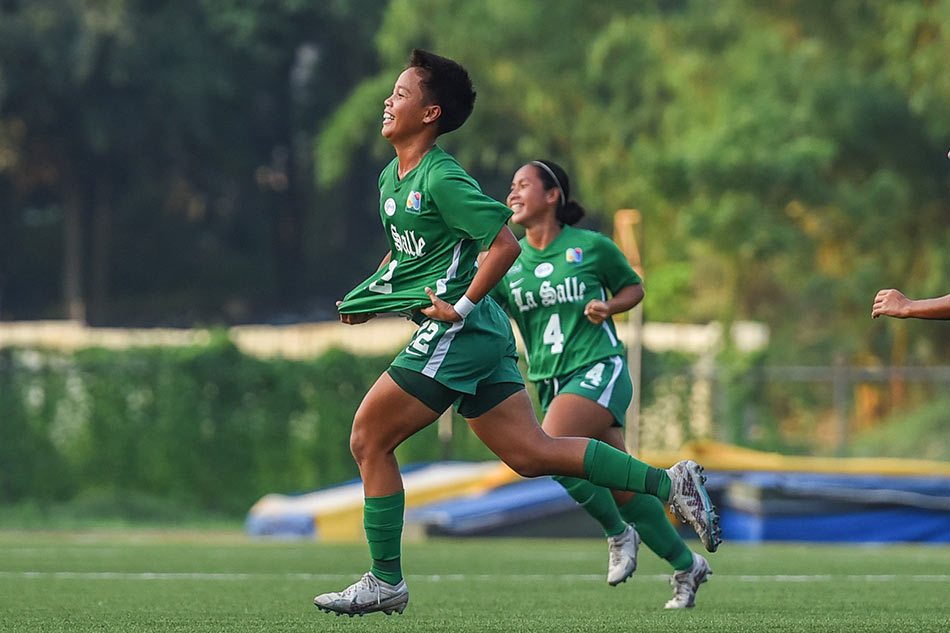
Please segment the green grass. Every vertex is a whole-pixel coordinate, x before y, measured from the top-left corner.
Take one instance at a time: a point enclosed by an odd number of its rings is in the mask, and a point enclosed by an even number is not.
[[[53,530],[75,530],[156,528],[241,530],[243,517],[231,517],[187,507],[182,502],[160,498],[139,492],[97,491],[87,491],[68,501],[43,503],[32,500],[11,504],[0,504],[0,530],[34,529]]]
[[[313,594],[342,588],[367,569],[367,553],[363,545],[332,546],[305,542],[249,542],[238,532],[87,531],[83,532],[0,532],[0,632],[185,632],[318,631],[483,632],[660,631],[665,633],[774,631],[915,632],[950,631],[950,548],[921,546],[863,547],[813,545],[725,546],[709,558],[715,573],[699,594],[697,609],[672,613],[661,608],[670,595],[665,564],[644,548],[636,577],[615,589],[604,582],[606,545],[597,540],[442,540],[406,544],[404,564],[411,590],[411,602],[404,615],[347,618],[319,613],[311,604]]]

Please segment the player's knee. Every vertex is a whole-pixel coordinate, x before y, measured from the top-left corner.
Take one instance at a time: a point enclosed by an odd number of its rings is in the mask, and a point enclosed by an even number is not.
[[[364,448],[365,444],[362,434],[353,429],[350,436],[349,442],[349,446],[351,454],[357,463],[360,463],[365,452]]]
[[[349,441],[350,451],[357,464],[361,463],[366,457],[372,453],[374,444],[373,439],[373,434],[368,431],[365,425],[361,425],[358,417],[354,422],[351,432]]]

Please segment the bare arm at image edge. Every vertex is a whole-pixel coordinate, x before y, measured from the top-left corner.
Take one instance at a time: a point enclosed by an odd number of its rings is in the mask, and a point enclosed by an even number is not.
[[[895,289],[884,289],[879,291],[875,297],[872,308],[872,318],[876,318],[882,315],[900,318],[943,319],[950,319],[950,294],[936,298],[916,300],[910,300],[899,291]]]

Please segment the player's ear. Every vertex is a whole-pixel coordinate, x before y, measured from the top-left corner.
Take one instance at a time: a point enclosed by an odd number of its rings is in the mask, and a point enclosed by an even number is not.
[[[426,106],[426,110],[423,119],[423,123],[432,123],[436,121],[441,115],[441,106],[434,104],[432,105]]]

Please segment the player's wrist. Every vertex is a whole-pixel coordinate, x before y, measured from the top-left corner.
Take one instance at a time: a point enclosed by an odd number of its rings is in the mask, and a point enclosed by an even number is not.
[[[454,304],[453,308],[458,315],[463,319],[467,317],[475,307],[476,303],[471,301],[465,294]]]

